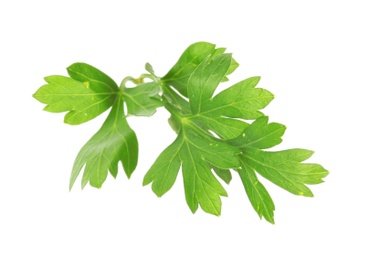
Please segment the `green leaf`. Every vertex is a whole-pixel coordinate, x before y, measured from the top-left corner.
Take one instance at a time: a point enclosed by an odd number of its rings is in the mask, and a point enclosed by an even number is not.
[[[226,75],[230,75],[231,74],[236,70],[239,65],[232,57],[231,63],[229,69],[226,74]],[[225,76],[222,80],[222,82],[225,82],[229,80],[227,76]]]
[[[191,45],[186,49],[177,62],[171,69],[162,79],[166,83],[172,86],[183,95],[187,97],[187,83],[190,76],[198,65],[209,55],[211,55],[215,50],[215,45],[210,43],[204,42],[198,42]]]
[[[256,87],[260,79],[259,77],[248,78],[230,87],[213,97],[214,92],[230,68],[232,61],[230,54],[221,54],[224,49],[217,49],[214,54],[205,58],[194,70],[188,81],[188,90],[190,111],[185,100],[180,98],[181,102],[177,102],[176,93],[168,86],[164,88],[164,95],[168,96],[168,103],[165,107],[171,112],[171,124],[179,136],[177,140],[182,140],[182,146],[177,147],[176,156],[166,150],[147,174],[145,184],[153,183],[152,187],[156,194],[162,195],[172,187],[176,177],[170,177],[167,183],[166,178],[167,171],[160,172],[157,165],[170,165],[174,159],[178,162],[177,154],[179,153],[182,166],[186,200],[190,209],[195,213],[199,204],[205,212],[220,215],[222,192],[214,182],[205,184],[207,177],[217,181],[211,170],[228,184],[231,179],[230,169],[236,170],[239,174],[252,205],[260,217],[264,217],[269,222],[274,223],[274,204],[266,189],[258,180],[255,172],[293,193],[306,196],[312,196],[312,192],[304,185],[319,183],[328,172],[318,164],[304,164],[295,159],[294,153],[301,150],[292,149],[285,158],[286,151],[276,152],[266,152],[261,150],[280,144],[286,127],[277,123],[268,123],[268,119],[261,111],[274,97],[269,91]],[[169,176],[177,176],[179,163]],[[166,186],[165,191],[157,190],[154,186]],[[250,125],[242,120],[256,120]],[[229,151],[231,156],[225,156]],[[210,139],[216,140],[213,144]],[[225,146],[226,141],[230,146]]]
[[[225,75],[230,66],[231,60],[231,54],[223,54],[217,56],[213,59],[207,58],[200,64],[190,77],[188,83],[188,92],[190,104],[191,109],[193,114],[199,114],[203,103],[211,99],[215,90]]]
[[[81,63],[75,63],[67,69],[72,78],[61,76],[50,76],[45,78],[45,80],[48,84],[41,86],[33,96],[34,97],[41,102],[48,105],[43,109],[49,112],[64,112],[69,111],[66,115],[64,121],[66,123],[74,125],[86,122],[96,117],[108,109],[116,100],[118,89],[117,85],[107,76],[103,73],[89,65]]]
[[[198,42],[191,45],[186,49],[177,62],[166,75],[162,78],[163,82],[172,86],[184,96],[187,97],[188,95],[188,82],[189,78],[195,70],[207,57],[211,60],[224,53],[227,48],[219,48],[215,49],[215,45],[207,42]],[[233,59],[231,59],[231,62],[227,71],[222,80],[223,82],[228,80],[226,76],[232,73],[240,65]]]
[[[181,151],[181,158],[183,163],[182,168],[186,198],[189,207],[194,214],[198,207],[198,203],[205,212],[217,215],[221,215],[221,201],[220,196],[227,196],[226,192],[222,186],[214,176],[206,162],[201,159],[201,154],[190,146],[186,144]]]
[[[175,142],[164,151],[149,170],[144,179],[144,185],[151,183],[153,191],[159,196],[165,194],[172,186],[175,181],[179,167],[179,161],[181,161],[186,200],[188,205],[192,212],[196,211],[199,204],[204,211],[212,214],[219,215],[221,211],[221,201],[220,196],[227,196],[225,191],[214,175],[212,171],[228,184],[231,179],[230,169],[238,169],[241,163],[239,157],[240,151],[239,142],[227,144],[224,138],[237,138],[250,125],[245,122],[237,119],[231,112],[225,117],[219,109],[220,102],[226,109],[230,111],[236,107],[244,108],[247,104],[235,104],[234,102],[242,97],[250,96],[251,100],[245,101],[249,104],[248,113],[240,118],[251,118],[250,113],[254,113],[256,118],[263,114],[259,111],[272,99],[272,95],[266,91],[254,88],[259,81],[252,78],[235,85],[228,91],[224,91],[212,98],[217,87],[229,70],[232,59],[231,54],[222,54],[225,49],[216,49],[213,56],[208,56],[194,69],[187,86],[189,101],[182,99],[168,86],[163,87],[167,103],[166,108],[171,112],[170,123],[178,136]],[[228,104],[220,100],[220,95],[228,100]],[[210,109],[221,113],[209,113]]]
[[[173,185],[176,179],[181,163],[184,182],[186,200],[191,211],[195,212],[199,206],[206,212],[216,215],[220,215],[221,211],[221,203],[220,196],[227,196],[227,193],[219,182],[211,172],[211,167],[215,167],[223,169],[232,168],[236,168],[240,165],[237,155],[238,149],[227,144],[203,132],[191,125],[183,126],[176,140],[168,147],[160,155],[147,173],[144,179],[144,185],[151,183],[153,191],[159,196],[164,195]]]
[[[137,86],[133,88],[127,88],[123,90],[123,93],[127,107],[128,113],[129,115],[142,116],[150,116],[155,113],[157,108],[163,105],[158,94],[160,91],[160,87],[158,83],[152,82],[144,83]]]
[[[226,73],[226,74],[221,81],[221,82],[225,82],[229,80],[226,75],[229,75],[234,72],[239,65],[235,60],[233,57],[231,60],[231,63],[227,72]],[[211,56],[211,59],[215,58],[218,54],[219,55],[223,54],[226,50],[226,48],[219,48],[215,50]]]
[[[264,115],[260,110],[264,108],[273,98],[272,94],[266,90],[259,88],[255,88],[259,80],[259,76],[242,81],[221,92],[214,97],[203,102],[200,105],[199,113],[192,116],[192,120],[197,124],[201,126],[205,129],[215,133],[222,138],[229,139],[237,138],[248,126],[246,122],[238,120],[239,118],[244,119],[255,119]],[[196,88],[196,85],[190,85],[189,81],[189,88],[191,87]],[[222,57],[221,55],[217,57]],[[194,74],[198,72],[195,71]]]
[[[259,111],[270,103],[274,96],[269,91],[259,88],[255,88],[255,87],[259,81],[260,77],[252,77],[240,82],[221,92],[212,99],[209,100],[203,104],[201,114],[205,115],[209,115],[213,117],[227,117],[247,119],[255,119],[264,115]]]
[[[229,68],[226,74],[227,75],[229,75],[233,73],[239,66],[239,65],[234,58],[232,58],[230,67]]]
[[[241,121],[221,117],[217,118],[202,114],[202,105],[211,99],[216,88],[228,71],[231,63],[231,55],[215,53],[215,57],[208,57],[203,60],[190,77],[188,87],[190,110],[187,109],[187,101],[181,99],[181,103],[177,103],[176,93],[168,87],[164,87],[164,95],[168,97],[169,103],[166,108],[171,112],[170,124],[178,134],[176,141],[165,150],[154,163],[144,178],[144,185],[151,183],[153,191],[159,196],[165,194],[172,186],[175,181],[179,167],[179,162],[181,161],[186,200],[188,205],[192,212],[196,211],[199,205],[206,212],[216,215],[221,215],[221,201],[220,196],[227,196],[226,192],[213,174],[211,168],[228,184],[232,178],[229,169],[238,168],[240,164],[238,156],[239,147],[229,145],[224,141],[213,136],[208,130],[214,130],[210,127],[215,125],[215,132],[225,136],[236,136],[241,133],[248,124]],[[221,53],[225,50],[220,50]]]
[[[255,171],[265,178],[284,189],[294,194],[310,197],[313,196],[311,190],[305,184],[317,184],[322,182],[322,179],[329,173],[321,165],[308,163],[301,163],[311,156],[313,152],[305,149],[293,149],[282,151],[278,151],[270,152],[261,150],[263,149],[270,148],[281,143],[286,127],[277,123],[268,123],[268,117],[260,117],[247,127],[239,137],[227,141],[233,145],[239,147],[241,152],[239,157],[241,167],[237,169],[244,186],[247,194],[252,205],[260,217],[264,217],[269,222],[274,223],[273,215],[274,205],[267,191],[258,180]]]
[[[84,63],[75,63],[67,68],[68,73],[70,77],[78,81],[83,82],[88,82],[89,88],[97,92],[105,91],[109,90],[114,93],[118,91],[118,87],[116,83],[108,76],[104,73],[96,68],[88,64]]]
[[[217,167],[222,169],[237,168],[239,165],[239,161],[237,155],[240,151],[235,147],[231,146],[224,141],[216,138],[205,133],[200,131],[196,126],[191,124],[183,126],[184,142],[190,147],[200,152],[199,156],[213,165]]]
[[[221,201],[220,196],[227,196],[226,192],[222,186],[214,176],[211,171],[208,162],[213,163],[218,159],[225,157],[219,162],[216,163],[221,166],[238,167],[238,162],[234,152],[238,151],[234,149],[229,149],[228,145],[217,141],[210,138],[206,141],[197,139],[198,134],[189,129],[183,131],[171,145],[164,150],[146,174],[143,184],[146,185],[152,182],[152,189],[159,197],[165,194],[173,185],[176,179],[181,163],[183,176],[186,200],[192,212],[196,212],[199,204],[204,211],[216,215],[220,215],[221,211]],[[214,149],[218,147],[221,149]]]
[[[224,139],[232,139],[238,137],[248,125],[248,123],[230,118],[224,117],[213,117],[210,115],[202,115],[200,114],[193,117],[192,120],[195,124],[203,126],[206,129],[210,130],[219,136]]]
[[[162,152],[147,173],[144,178],[143,185],[147,185],[153,181],[152,189],[155,194],[160,197],[166,193],[173,185],[177,177],[181,164],[179,153],[182,147],[183,143],[183,137],[179,136],[175,141]]]
[[[268,221],[273,224],[274,222],[274,213],[275,207],[273,202],[269,194],[263,185],[259,181],[253,169],[243,162],[242,163],[242,167],[238,171],[240,177],[248,197],[253,207],[261,219],[263,217]]]
[[[286,126],[276,123],[272,123],[268,124],[268,117],[264,116],[259,118],[253,122],[250,126],[246,127],[246,128],[240,136],[234,140],[229,141],[241,148],[252,147],[263,149],[272,147],[281,143],[282,141],[281,137],[282,137],[286,129]]]
[[[168,118],[168,122],[172,129],[176,134],[179,134],[181,129],[181,122],[178,120],[179,119],[171,115],[169,119]]]
[[[123,106],[123,101],[121,97],[119,97],[113,106],[106,120],[100,129],[83,147],[78,154],[73,166],[70,182],[70,190],[83,167],[85,165],[84,173],[82,179],[82,189],[89,181],[92,187],[100,188],[107,177],[109,170],[113,176],[116,177],[118,172],[118,163],[121,162],[127,176],[130,177],[136,167],[138,158],[138,142],[135,133],[129,126],[124,115]]]
[[[275,152],[268,152],[253,148],[245,149],[244,148],[242,156],[244,162],[253,168],[264,177],[282,188],[294,194],[303,196],[312,197],[313,195],[310,189],[304,184],[318,184],[322,182],[322,179],[329,173],[321,165],[308,163],[306,164],[301,162],[309,158],[313,153],[312,151],[301,149],[293,149]]]
[[[217,55],[223,54],[226,50],[226,48],[218,48],[214,50],[214,51],[210,56],[211,59],[215,58]]]
[[[306,185],[321,183],[328,171],[318,164],[303,162],[311,157],[313,152],[305,149],[294,149],[270,152],[265,150],[281,143],[286,126],[276,123],[270,123],[261,110],[271,102],[273,96],[269,91],[257,87],[260,77],[251,77],[233,85],[215,95],[216,89],[221,82],[228,81],[228,77],[239,65],[230,54],[225,54],[226,48],[216,48],[214,44],[203,42],[197,42],[188,47],[177,62],[163,78],[157,77],[150,63],[145,64],[146,73],[137,78],[129,76],[123,79],[120,87],[108,76],[99,70],[85,63],[76,63],[67,68],[70,78],[62,76],[45,77],[47,84],[41,87],[33,96],[41,102],[46,104],[45,110],[52,112],[66,112],[65,122],[71,124],[80,124],[96,117],[111,107],[112,108],[102,127],[81,149],[74,163],[70,180],[70,190],[82,170],[82,189],[88,182],[94,187],[101,187],[110,172],[113,177],[117,176],[120,161],[129,178],[137,165],[138,155],[138,142],[135,134],[126,121],[125,106],[127,115],[144,116],[152,116],[158,107],[163,106],[171,113],[168,122],[177,135],[175,139],[157,158],[144,177],[143,185],[151,184],[153,192],[160,198],[173,187],[181,168],[186,201],[191,211],[196,212],[199,206],[208,213],[220,216],[222,203],[221,196],[227,196],[227,192],[221,184],[219,179],[229,184],[232,178],[231,169],[238,173],[251,204],[259,216],[274,224],[274,204],[266,189],[258,179],[259,175],[291,193],[310,197],[314,195]],[[129,80],[137,86],[131,88],[124,87]],[[147,80],[154,81],[146,84]]]

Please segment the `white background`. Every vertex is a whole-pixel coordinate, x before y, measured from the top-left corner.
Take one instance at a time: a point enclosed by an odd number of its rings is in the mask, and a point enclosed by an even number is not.
[[[297,259],[370,259],[369,192],[369,110],[370,64],[369,37],[370,11],[366,1],[189,1],[15,1],[0,2],[0,69],[1,73],[0,130],[0,259]],[[161,108],[152,118],[130,118],[130,123],[137,133],[140,144],[139,165],[129,181],[121,170],[116,181],[110,175],[101,190],[86,187],[82,192],[78,184],[68,193],[69,176],[73,161],[79,150],[99,127],[106,114],[84,125],[74,126],[63,124],[63,114],[53,114],[42,111],[43,105],[30,96],[44,83],[42,77],[53,74],[66,75],[65,67],[80,60],[89,63],[105,72],[118,82],[127,75],[137,76],[142,73],[145,62],[150,61],[158,75],[164,75],[188,45],[197,41],[209,41],[232,52],[241,66],[230,78],[231,84],[250,76],[262,75],[260,86],[275,93],[275,100],[264,110],[271,120],[288,126],[281,149],[299,147],[317,151],[309,161],[321,163],[331,172],[323,184],[311,187],[315,195],[314,199],[295,196],[264,181],[276,205],[275,226],[260,220],[250,205],[237,175],[226,188],[230,196],[223,199],[222,215],[218,218],[198,210],[194,216],[186,206],[180,177],[170,192],[159,200],[149,187],[142,187],[143,176],[158,155],[175,137],[167,123],[168,113]]]

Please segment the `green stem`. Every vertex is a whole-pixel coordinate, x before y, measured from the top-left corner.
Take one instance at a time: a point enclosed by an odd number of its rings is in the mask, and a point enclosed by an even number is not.
[[[129,76],[125,77],[122,81],[120,85],[120,90],[123,91],[124,91],[124,90],[126,87],[126,83],[130,81],[134,83],[136,82],[135,78],[131,77],[132,76]]]
[[[184,111],[186,113],[190,113],[190,107],[188,102],[178,94],[169,86],[165,84],[162,85],[163,94],[165,97],[177,107]]]
[[[180,113],[180,111],[173,106],[174,105],[169,102],[164,98],[164,102],[165,102],[164,106],[170,113],[170,114],[174,116],[181,121],[184,116]]]
[[[143,73],[145,74],[141,74],[140,78],[143,79],[147,78],[153,80],[154,82],[158,82],[160,79],[155,76],[151,74],[149,74]]]

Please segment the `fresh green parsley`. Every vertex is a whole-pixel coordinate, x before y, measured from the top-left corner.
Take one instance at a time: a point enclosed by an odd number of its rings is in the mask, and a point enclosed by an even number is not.
[[[269,91],[257,87],[260,77],[251,77],[235,84],[217,94],[215,92],[220,83],[228,81],[228,77],[239,65],[224,48],[216,48],[213,43],[199,42],[189,46],[165,76],[158,77],[149,63],[145,65],[146,72],[138,78],[126,77],[119,86],[107,75],[90,65],[83,63],[76,63],[67,68],[70,77],[60,76],[50,76],[45,78],[46,84],[39,88],[33,97],[46,105],[44,110],[51,112],[66,112],[64,123],[75,125],[89,121],[110,108],[109,116],[95,135],[82,147],[74,163],[70,180],[70,190],[83,168],[82,181],[82,189],[88,182],[92,187],[100,188],[108,176],[108,171],[115,178],[118,173],[118,165],[120,161],[126,174],[129,178],[138,164],[138,141],[136,135],[127,122],[127,116],[152,116],[160,106],[170,113],[169,124],[178,135],[158,157],[145,175],[143,185],[151,185],[154,193],[160,197],[170,190],[175,182],[181,169],[186,201],[191,211],[195,213],[200,205],[205,212],[216,215],[221,215],[221,196],[227,197],[227,193],[220,180],[228,184],[232,179],[232,172],[239,175],[251,204],[260,217],[274,224],[274,204],[267,190],[259,180],[259,175],[293,194],[310,197],[314,194],[306,185],[321,183],[323,178],[329,173],[320,164],[304,163],[314,152],[303,149],[292,149],[280,151],[271,151],[265,150],[280,144],[286,127],[277,123],[271,123],[261,110],[268,105],[274,97]],[[129,81],[136,85],[130,88],[126,86]]]

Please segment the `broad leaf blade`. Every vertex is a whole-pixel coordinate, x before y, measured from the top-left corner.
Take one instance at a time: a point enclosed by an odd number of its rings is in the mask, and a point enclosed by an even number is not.
[[[185,195],[187,203],[192,212],[196,211],[199,204],[204,211],[216,215],[220,215],[221,209],[221,201],[220,196],[227,196],[226,192],[222,186],[212,173],[211,168],[239,168],[238,149],[229,145],[225,142],[220,141],[204,132],[195,132],[194,128],[182,127],[178,137],[175,142],[165,149],[157,159],[145,176],[144,181],[144,186],[152,182],[152,190],[160,197],[169,190],[173,185],[180,167],[181,161],[185,191]]]
[[[316,184],[322,182],[322,178],[329,174],[323,167],[317,164],[307,164],[301,163],[312,155],[312,152],[304,149],[293,149],[275,152],[268,152],[260,150],[272,147],[280,143],[286,128],[283,125],[275,123],[268,123],[268,117],[260,117],[247,127],[239,137],[228,141],[229,143],[238,147],[241,149],[240,159],[241,167],[237,169],[251,203],[260,217],[264,217],[267,221],[274,223],[273,215],[274,205],[267,191],[258,180],[255,171],[275,184],[294,194],[311,197],[313,194],[306,184]]]
[[[190,76],[198,65],[208,56],[212,54],[215,50],[215,45],[210,43],[204,42],[198,42],[191,45],[186,49],[177,62],[171,69],[162,79],[166,83],[172,86],[183,95],[187,97],[187,83]]]
[[[236,168],[240,165],[238,157],[239,152],[238,148],[230,145],[209,135],[204,134],[200,135],[201,134],[195,132],[191,129],[187,129],[183,131],[185,142],[189,144],[190,149],[198,151],[201,157],[213,165],[219,168],[223,169]]]
[[[273,98],[273,96],[269,91],[259,88],[254,88],[257,84],[259,80],[259,77],[253,77],[240,82],[221,92],[212,99],[203,104],[201,114],[208,116],[217,117],[217,116],[237,118],[248,119],[255,119],[263,115],[259,110],[260,110],[267,106]]]
[[[100,89],[100,92],[96,92],[89,87],[90,86],[88,82],[83,83],[67,77],[61,76],[50,76],[45,78],[47,84],[38,89],[36,93],[33,96],[41,102],[48,105],[43,109],[50,112],[62,112],[69,111],[65,117],[65,123],[74,125],[86,122],[94,118],[102,113],[112,106],[116,98],[116,93],[109,90]]]
[[[210,131],[225,139],[232,139],[237,137],[246,129],[248,129],[248,124],[245,122],[237,119],[255,119],[264,115],[259,111],[262,109],[272,100],[273,96],[271,93],[263,89],[255,88],[259,80],[259,77],[255,77],[244,80],[221,92],[212,99],[207,100],[201,104],[199,113],[191,117],[191,120],[205,130]],[[197,100],[198,99],[191,96],[190,98],[190,103],[200,104],[196,101],[192,101],[193,99]],[[223,57],[220,55],[216,57]]]
[[[204,129],[209,130],[215,133],[219,136],[224,139],[232,139],[237,137],[241,135],[248,125],[248,123],[230,118],[222,117],[213,117],[205,115],[201,115],[194,116],[192,119],[193,122],[198,125],[204,127]]]
[[[275,207],[273,202],[269,194],[263,185],[259,181],[253,169],[248,166],[247,164],[243,163],[241,169],[238,169],[238,172],[241,179],[246,192],[251,203],[253,207],[258,214],[260,218],[264,217],[267,221],[273,224],[274,222],[274,213]]]
[[[88,82],[89,87],[94,91],[99,92],[104,91],[109,92],[117,92],[118,88],[117,84],[107,75],[101,71],[94,67],[88,64],[84,63],[75,63],[67,68],[68,73],[70,77],[78,81],[83,82]]]
[[[244,149],[242,155],[244,163],[249,165],[253,168],[260,174],[267,179],[286,190],[294,194],[303,196],[312,197],[313,195],[310,189],[304,184],[317,184],[322,182],[322,179],[329,173],[323,167],[317,164],[305,164],[301,162],[311,157],[313,152],[305,149],[293,149],[275,152],[268,152],[249,147]]]
[[[226,48],[219,48],[215,49],[213,53],[212,53],[210,57],[211,57],[212,60],[214,58],[218,55],[223,54],[226,50]]]
[[[198,66],[190,77],[188,83],[188,93],[190,102],[190,106],[193,114],[199,114],[201,110],[202,103],[203,103],[211,99],[215,90],[223,78],[226,74],[230,66],[231,62],[231,54],[221,54],[212,59],[210,57],[205,59],[202,63]]]
[[[82,188],[89,182],[94,187],[100,188],[107,177],[109,170],[113,176],[117,176],[117,164],[121,161],[127,176],[130,177],[136,167],[138,158],[138,144],[136,136],[132,129],[129,126],[124,115],[122,98],[120,97],[112,108],[106,120],[100,129],[83,147],[80,151],[74,163],[70,180],[70,190],[83,167],[85,164],[85,168],[82,180]]]
[[[239,137],[229,142],[241,148],[249,147],[253,147],[261,149],[270,148],[279,144],[282,142],[282,137],[286,129],[286,126],[276,123],[268,123],[268,117],[264,116],[257,119],[251,125],[247,127]]]
[[[183,144],[183,139],[180,135],[175,141],[162,152],[151,167],[147,173],[144,178],[143,185],[147,185],[152,182],[152,189],[155,194],[159,197],[163,196],[173,185],[177,177],[181,164],[180,158],[179,154]]]
[[[183,141],[181,147],[175,152],[162,152],[160,163],[165,170],[175,160],[177,169],[181,160],[186,199],[188,205],[192,212],[196,211],[199,204],[204,211],[219,216],[221,208],[221,201],[220,196],[225,196],[224,189],[212,173],[212,171],[228,184],[231,179],[230,169],[236,170],[240,176],[249,198],[254,208],[260,217],[264,217],[269,222],[274,223],[274,204],[266,189],[257,179],[256,172],[283,188],[295,194],[307,196],[312,196],[312,192],[305,185],[320,183],[328,172],[318,164],[305,164],[301,162],[311,156],[310,151],[298,149],[276,152],[267,152],[260,150],[273,147],[279,144],[285,131],[285,126],[275,123],[268,123],[268,118],[260,111],[267,106],[273,98],[273,94],[266,90],[256,87],[261,78],[257,77],[249,78],[234,85],[212,97],[219,83],[227,80],[227,76],[238,67],[238,63],[228,54],[224,54],[225,48],[214,49],[214,45],[208,45],[209,50],[202,52],[207,48],[191,53],[191,48],[203,45],[198,43],[186,50],[177,63],[163,79],[163,86],[165,106],[171,113],[170,122],[171,126]],[[160,170],[148,172],[145,183],[153,182],[153,187],[157,177],[164,184],[166,171],[160,176]],[[173,184],[174,178],[170,177],[167,191]],[[189,99],[187,100],[176,93],[172,87]],[[255,120],[252,124],[248,124],[245,120]],[[195,62],[195,57],[202,57]],[[153,169],[159,168],[154,164]],[[198,56],[194,53],[203,53]],[[180,159],[176,158],[179,152]],[[170,176],[176,176],[175,172]]]
[[[217,216],[221,214],[221,201],[220,196],[227,196],[226,192],[222,186],[214,176],[206,162],[202,160],[199,151],[195,150],[187,143],[184,143],[180,156],[183,163],[182,168],[186,198],[188,204],[193,213],[195,212],[199,204],[204,211],[211,214],[217,215]]]

